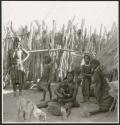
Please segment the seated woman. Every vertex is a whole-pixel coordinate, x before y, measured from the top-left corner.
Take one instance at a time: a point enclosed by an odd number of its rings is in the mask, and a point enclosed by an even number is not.
[[[87,116],[88,116],[104,112],[108,112],[110,107],[111,107],[113,100],[113,96],[112,98],[109,94],[109,86],[105,78],[105,76],[101,69],[100,68],[100,62],[98,60],[94,59],[91,61],[91,66],[94,72],[93,74],[95,85],[95,94],[99,108],[98,110],[92,111],[88,113],[87,112]]]
[[[72,72],[68,72],[67,75],[66,79],[61,83],[55,91],[55,93],[57,96],[57,103],[58,101],[61,105],[61,106],[65,108],[67,115],[68,117],[70,114],[72,106],[73,107],[77,107],[81,106],[77,103],[76,98],[78,90],[78,84],[73,81],[74,79],[74,72],[70,71]]]

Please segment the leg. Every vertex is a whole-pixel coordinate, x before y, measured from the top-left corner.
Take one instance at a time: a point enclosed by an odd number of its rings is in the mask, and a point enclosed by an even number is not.
[[[18,109],[17,117],[19,121],[20,118],[20,109]]]
[[[114,99],[110,108],[109,109],[110,113],[112,111],[114,111],[116,103],[117,102],[115,98]]]
[[[48,88],[50,99],[51,100],[52,100],[52,96],[51,85],[49,83]]]
[[[80,107],[80,105],[76,100],[73,105],[73,107]]]
[[[17,86],[15,82],[13,82],[13,86],[14,96],[16,96],[16,90]]]
[[[25,82],[25,73],[23,71],[19,71],[19,95],[22,95],[22,92],[23,86]]]
[[[23,119],[26,120],[26,114],[27,113],[23,112]]]
[[[37,107],[40,108],[47,108],[48,106],[48,102],[44,102],[44,103],[37,104]]]
[[[22,83],[19,83],[19,95],[22,95]]]
[[[71,112],[71,108],[73,107],[73,102],[69,102],[67,103],[66,103],[64,107],[65,107],[67,114],[67,118],[69,116]]]
[[[107,109],[102,110],[104,109],[100,109],[93,111],[89,112],[90,117],[92,115],[93,115],[105,112],[109,112],[108,111]]]
[[[46,94],[46,90],[43,89],[43,99],[42,97],[41,101],[45,101]]]
[[[86,97],[87,102],[90,102],[90,98],[88,97]]]
[[[63,106],[61,106],[61,109],[62,119],[65,120],[67,119],[67,115],[66,108]]]
[[[16,96],[17,84],[17,80],[16,76],[17,78],[17,73],[15,68],[11,68],[10,73],[11,80],[14,94],[14,96]]]
[[[83,100],[81,103],[82,103],[86,102],[85,93],[85,79],[82,84],[82,88]]]
[[[44,114],[43,119],[44,122],[47,122],[46,114]]]
[[[46,122],[47,122],[47,119],[45,114],[43,121]]]
[[[91,80],[90,79],[86,79],[86,99],[89,103],[90,99],[90,86]]]
[[[83,101],[81,103],[87,102],[86,101],[86,97],[83,96]]]

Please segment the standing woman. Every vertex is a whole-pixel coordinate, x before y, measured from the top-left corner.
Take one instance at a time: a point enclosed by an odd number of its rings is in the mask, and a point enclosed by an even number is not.
[[[82,85],[82,90],[83,98],[83,102],[88,101],[89,101],[90,94],[90,90],[91,78],[92,75],[90,61],[90,55],[89,54],[85,54],[84,57],[84,61],[85,63],[82,67],[82,74],[83,78]]]
[[[16,96],[17,84],[19,87],[19,95],[23,94],[22,93],[22,88],[25,81],[25,71],[23,65],[23,64],[29,56],[29,54],[26,50],[22,48],[21,43],[21,42],[18,37],[15,37],[14,39],[13,48],[8,51],[8,56],[7,60],[8,58],[7,63],[7,68],[11,77],[13,87],[14,95],[15,96]],[[26,56],[23,60],[23,54],[27,55]]]

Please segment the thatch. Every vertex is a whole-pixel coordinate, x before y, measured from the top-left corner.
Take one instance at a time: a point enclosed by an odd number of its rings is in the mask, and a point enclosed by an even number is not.
[[[117,66],[116,65],[118,61],[118,56],[116,56],[117,52],[117,33],[115,32],[110,32],[112,33],[111,37],[108,41],[106,35],[106,34],[102,36],[100,34],[92,33],[90,32],[86,29],[84,29],[84,20],[82,20],[80,29],[78,29],[74,23],[73,24],[74,19],[74,17],[68,24],[66,29],[63,25],[63,27],[60,31],[56,31],[54,27],[56,27],[54,23],[53,26],[52,31],[48,32],[50,31],[45,30],[44,26],[45,24],[40,25],[38,21],[32,22],[31,23],[30,27],[30,31],[25,27],[20,27],[18,31],[16,31],[16,32],[21,39],[23,48],[28,49],[26,50],[31,51],[30,55],[28,59],[24,64],[25,69],[27,72],[27,79],[33,81],[39,78],[41,78],[44,67],[43,62],[45,55],[49,53],[54,63],[53,68],[54,73],[53,74],[55,81],[59,79],[60,78],[64,78],[66,74],[66,72],[80,66],[82,59],[81,53],[77,53],[77,51],[84,53],[85,51],[89,51],[93,53],[97,53],[97,56],[103,66],[104,64],[107,70],[110,70]],[[10,30],[6,29],[6,30],[3,41],[3,47],[4,47],[3,51],[4,55],[3,58],[3,62],[4,72],[6,72],[7,68],[7,58],[8,50],[12,48],[13,41],[12,37],[16,36],[14,31],[9,27],[13,27],[11,26],[7,26]],[[50,49],[55,49],[62,48],[63,51],[59,50],[59,51],[33,53],[31,52],[37,51],[41,51],[49,48]],[[75,52],[71,51],[72,52],[64,51],[66,50],[75,50]],[[79,30],[82,32],[78,34]],[[112,29],[116,30],[115,28]]]
[[[118,44],[117,37],[117,33],[114,33],[111,38],[111,39],[108,40],[104,46],[104,48],[102,48],[100,52],[97,54],[97,58],[100,60],[101,64],[105,67],[105,71],[108,72],[112,71],[113,69],[117,68],[118,60]]]

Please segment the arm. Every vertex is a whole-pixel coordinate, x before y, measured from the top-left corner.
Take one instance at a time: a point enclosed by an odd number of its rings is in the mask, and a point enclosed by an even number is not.
[[[68,93],[63,92],[63,95],[69,97],[72,95],[70,94],[66,94]]]
[[[29,56],[29,52],[24,49],[22,49],[23,53],[27,54],[26,55],[26,56],[23,60],[24,63],[28,58]]]
[[[6,74],[10,72],[9,71],[11,64],[11,57],[10,56],[11,50],[8,50],[7,60],[6,69]]]
[[[72,97],[68,99],[64,99],[63,102],[68,103],[66,102],[71,102],[75,100],[77,95],[78,89],[77,83],[75,83],[74,91]]]
[[[84,76],[90,76],[91,78],[92,74],[83,73]]]
[[[13,54],[13,50],[11,48],[9,51],[8,49],[7,60],[7,68],[8,70],[11,66],[11,55]]]
[[[95,82],[97,85],[97,87],[95,89],[95,94],[97,98],[98,100],[101,94],[102,93],[100,89],[101,89],[102,82],[100,78],[98,73],[96,73],[95,76]]]

